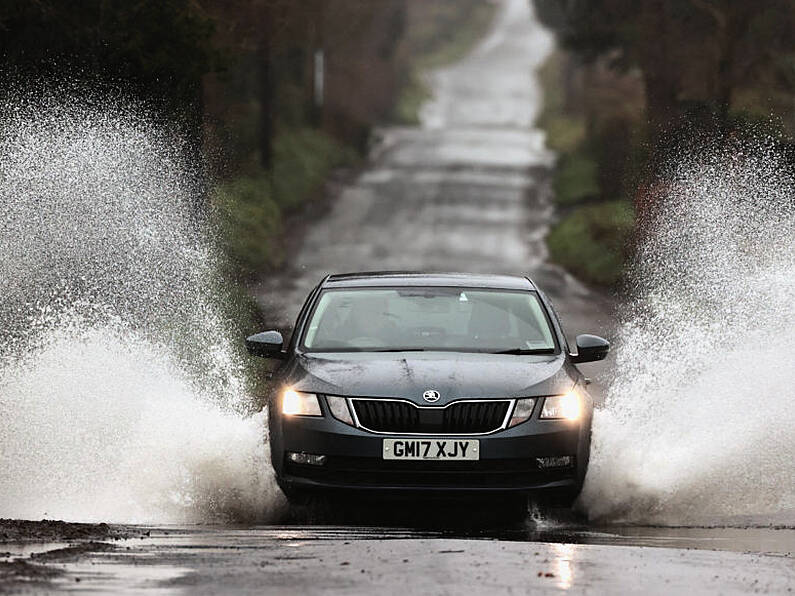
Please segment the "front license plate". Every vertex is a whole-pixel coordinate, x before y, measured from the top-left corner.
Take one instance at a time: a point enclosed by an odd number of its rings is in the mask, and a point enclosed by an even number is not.
[[[459,461],[463,460],[472,461],[479,460],[479,440],[440,439],[383,439],[383,460],[442,460]]]

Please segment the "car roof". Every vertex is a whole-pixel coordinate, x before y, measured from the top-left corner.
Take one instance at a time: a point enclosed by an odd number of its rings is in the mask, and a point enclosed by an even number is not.
[[[365,272],[336,274],[330,275],[323,281],[322,286],[330,288],[343,287],[385,287],[418,286],[444,286],[522,290],[534,290],[535,286],[529,278],[521,276],[489,274],[453,273],[427,273],[404,271],[380,271],[376,272]]]

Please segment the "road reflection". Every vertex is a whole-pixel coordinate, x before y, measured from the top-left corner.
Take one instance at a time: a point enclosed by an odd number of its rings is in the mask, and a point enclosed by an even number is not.
[[[574,561],[577,551],[577,546],[573,544],[554,544],[552,550],[555,555],[556,577],[558,587],[562,589],[569,589],[572,585],[574,577]]]
[[[341,538],[354,540],[363,539],[450,538],[496,540],[518,542],[543,542],[556,544],[558,554],[558,576],[562,584],[570,584],[575,568],[577,545],[620,545],[778,553],[785,554],[795,552],[795,528],[778,526],[714,527],[681,527],[614,525],[596,525],[567,509],[537,510],[524,520],[518,520],[495,503],[462,503],[397,501],[399,502],[358,503],[354,506],[344,503],[331,504],[321,508],[292,509],[287,517],[277,521],[278,525],[266,527],[279,537],[308,540]]]

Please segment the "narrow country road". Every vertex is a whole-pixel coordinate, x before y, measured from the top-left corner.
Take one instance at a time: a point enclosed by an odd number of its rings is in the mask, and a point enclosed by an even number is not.
[[[272,325],[289,328],[307,294],[326,274],[356,271],[405,270],[510,273],[530,275],[553,299],[571,336],[584,332],[610,334],[610,303],[582,286],[561,269],[548,263],[545,237],[553,216],[548,178],[554,157],[546,150],[543,132],[533,127],[543,96],[534,73],[552,49],[554,39],[533,17],[527,0],[504,1],[490,32],[467,58],[430,76],[433,99],[421,109],[421,127],[380,129],[369,165],[334,201],[329,213],[310,225],[297,252],[288,257],[289,269],[282,274],[269,276],[257,290],[258,301],[274,318]],[[598,365],[585,368],[595,375],[606,367]]]

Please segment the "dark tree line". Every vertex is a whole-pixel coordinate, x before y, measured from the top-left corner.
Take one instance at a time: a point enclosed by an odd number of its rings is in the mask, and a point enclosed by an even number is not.
[[[791,0],[567,0],[536,0],[540,13],[558,33],[562,43],[588,63],[604,57],[615,69],[625,70],[639,68],[645,87],[647,117],[654,133],[668,129],[680,117],[708,114],[721,126],[731,126],[731,111],[751,108],[781,116],[790,132],[795,132],[795,112],[792,99],[795,89],[795,6]]]
[[[623,263],[631,256],[634,243],[653,227],[654,215],[667,194],[666,169],[688,155],[720,148],[728,154],[760,143],[777,143],[780,150],[792,160],[795,117],[795,3],[790,0],[534,0],[540,19],[555,31],[560,47],[543,72],[554,91],[540,123],[547,130],[549,141],[560,157],[555,174],[556,197],[568,211],[548,237],[552,257],[582,278],[599,284],[614,285],[620,282]],[[584,250],[602,258],[581,259]]]
[[[206,82],[205,95],[210,116],[228,124],[246,123],[258,131],[256,147],[261,165],[266,168],[271,165],[275,130],[281,126],[291,127],[310,126],[322,128],[343,142],[362,147],[370,126],[385,116],[391,106],[401,64],[397,51],[402,37],[406,3],[402,0],[370,2],[363,0],[233,0],[226,2],[203,0],[202,5],[217,26],[214,41],[227,60]]]
[[[142,101],[167,120],[180,123],[200,143],[205,133],[217,140],[238,137],[239,152],[256,153],[263,168],[272,165],[272,143],[279,126],[319,126],[344,141],[362,144],[369,126],[389,111],[401,63],[397,52],[404,28],[405,0],[186,0],[0,0],[0,72],[6,91],[20,84],[54,87],[60,82],[99,96],[105,91],[120,92]],[[322,96],[315,75],[322,75]]]
[[[105,91],[121,92],[150,104],[152,108],[168,118],[177,120],[197,136],[201,128],[201,96],[202,77],[214,67],[216,56],[211,40],[214,24],[187,0],[134,1],[84,0],[73,2],[61,0],[1,0],[0,5],[0,75],[5,80],[2,89],[7,92],[23,84],[57,89],[59,84],[100,95]]]

